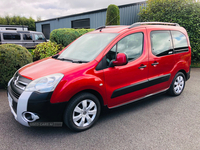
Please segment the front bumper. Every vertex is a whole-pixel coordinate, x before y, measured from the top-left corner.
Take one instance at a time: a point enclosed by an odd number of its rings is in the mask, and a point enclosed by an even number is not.
[[[13,114],[15,119],[21,124],[25,126],[30,127],[30,123],[35,122],[45,122],[52,121],[56,122],[58,121],[62,121],[64,111],[66,107],[66,103],[61,103],[51,104],[50,101],[51,96],[53,92],[46,93],[30,92],[23,91],[20,95],[20,96],[16,98],[15,94],[11,86],[13,78],[9,81],[8,86],[8,93],[7,91],[9,104],[12,114]],[[27,114],[26,113],[30,115],[30,114],[34,116],[35,119],[29,120],[26,118],[24,117],[27,116],[23,114]]]
[[[13,103],[13,99],[11,97],[9,90],[8,91],[8,98],[9,104],[11,111],[14,116],[15,119],[20,123],[25,126],[29,126],[28,122],[24,119],[23,118],[22,114],[27,111],[27,106],[28,100],[30,96],[33,93],[31,92],[23,92],[20,96],[18,100],[17,107],[16,111],[15,109],[14,111]],[[8,86],[9,88],[10,86],[10,84],[13,78],[9,81]]]

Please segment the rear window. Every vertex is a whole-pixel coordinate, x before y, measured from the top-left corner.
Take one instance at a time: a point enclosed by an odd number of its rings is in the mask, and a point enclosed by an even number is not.
[[[35,34],[35,40],[45,40],[44,36],[41,34]]]
[[[178,31],[171,31],[173,39],[174,47],[175,49],[179,48],[188,47],[187,38],[186,37],[182,32]]]
[[[151,34],[151,45],[152,53],[156,56],[161,56],[168,55],[171,50],[172,52],[172,44],[170,31],[152,31]]]
[[[23,39],[26,40],[32,40],[32,35],[30,34],[23,34]]]
[[[20,40],[20,34],[16,33],[3,33],[3,36],[4,40]]]

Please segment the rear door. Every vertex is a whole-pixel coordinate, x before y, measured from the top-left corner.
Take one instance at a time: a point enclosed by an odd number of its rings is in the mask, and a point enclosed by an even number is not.
[[[146,44],[146,32],[145,28],[141,28],[133,31],[124,35],[106,55],[107,64],[116,57],[116,53],[124,53],[127,55],[128,59],[128,64],[121,66],[109,67],[105,69],[104,70],[106,88],[108,101],[108,107],[113,107],[127,103],[142,97],[145,96],[146,92],[146,84],[148,84],[147,76],[148,70],[148,56]]]
[[[174,67],[174,63],[175,64],[173,51],[172,40],[171,35],[169,30],[163,30],[159,31],[153,30],[148,30],[148,36],[150,37],[149,44],[150,48],[151,48],[149,52],[149,65],[148,63],[149,69],[148,76],[149,82],[149,86],[147,92],[147,94],[150,94],[159,92],[167,89],[170,85],[170,81],[171,73]]]

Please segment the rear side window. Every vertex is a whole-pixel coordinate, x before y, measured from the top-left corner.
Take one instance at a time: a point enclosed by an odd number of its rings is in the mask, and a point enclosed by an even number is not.
[[[20,34],[16,33],[3,33],[3,36],[4,40],[20,40]]]
[[[152,53],[156,56],[162,56],[170,54],[173,49],[172,48],[172,43],[170,31],[152,31],[151,34],[151,45]]]
[[[188,51],[188,45],[186,36],[181,32],[179,31],[171,31],[173,39],[175,53],[176,52]]]
[[[23,39],[26,40],[32,40],[32,35],[30,34],[23,34]]]
[[[45,40],[44,36],[41,34],[35,34],[35,40]]]

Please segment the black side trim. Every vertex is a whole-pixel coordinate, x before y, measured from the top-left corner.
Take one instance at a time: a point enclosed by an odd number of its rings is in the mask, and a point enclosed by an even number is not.
[[[166,74],[168,75],[164,75],[156,78],[150,79],[149,80],[149,86],[148,87],[158,84],[164,82],[168,81],[171,75],[172,74]]]
[[[148,87],[148,80],[145,81],[131,85],[118,89],[114,91],[111,97],[112,98],[113,98],[123,95],[136,91],[143,89],[147,87]]]
[[[169,74],[155,78],[151,79],[138,83],[134,84],[118,89],[114,91],[111,97],[112,98],[113,98],[124,95],[130,93],[146,88],[160,83],[168,81],[171,75],[172,74]]]
[[[180,53],[189,51],[189,48],[187,47],[183,47],[179,48],[175,48],[174,51],[176,53]]]

